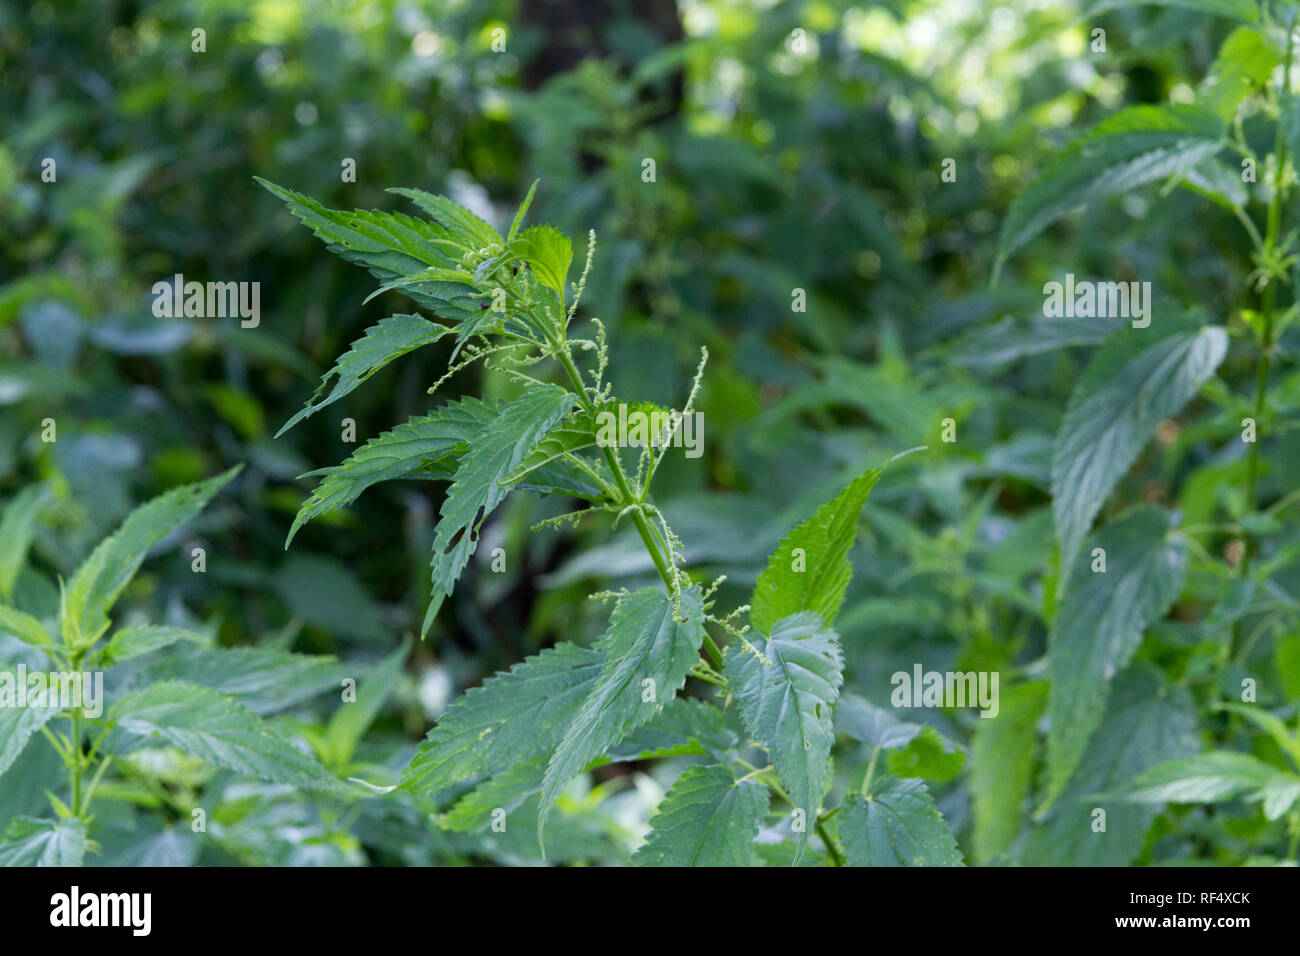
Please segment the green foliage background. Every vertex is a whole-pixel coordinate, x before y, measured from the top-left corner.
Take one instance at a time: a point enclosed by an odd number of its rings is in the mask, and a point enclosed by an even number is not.
[[[155,681],[186,680],[219,690],[314,754],[333,776],[396,785],[427,730],[462,691],[562,640],[590,646],[609,614],[589,593],[657,581],[632,527],[528,532],[571,506],[562,498],[510,497],[423,642],[418,642],[442,483],[387,482],[284,539],[316,480],[298,477],[348,456],[341,419],[353,418],[361,442],[428,410],[452,345],[442,342],[392,363],[347,397],[275,439],[340,353],[384,316],[416,310],[398,291],[365,302],[376,282],[323,250],[253,178],[263,177],[335,207],[410,211],[390,185],[446,194],[504,228],[534,178],[541,180],[529,217],[581,240],[593,228],[600,240],[581,312],[605,323],[619,395],[680,407],[704,345],[705,457],[667,457],[655,492],[698,578],[727,577],[718,599],[743,604],[781,537],[865,469],[918,444],[871,492],[850,554],[855,573],[836,625],[846,662],[830,791],[839,802],[879,765],[872,800],[854,796],[830,830],[852,861],[888,862],[858,837],[882,805],[906,805],[922,778],[967,864],[1272,863],[1296,858],[1300,605],[1296,333],[1291,317],[1295,104],[1276,84],[1292,4],[1199,4],[881,3],[353,3],[349,2],[36,3],[0,9],[0,599],[38,620],[58,616],[60,585],[138,503],[243,464],[198,518],[164,538],[119,600],[113,623],[171,625],[207,639],[171,644],[109,683],[128,714]],[[512,806],[504,834],[474,826],[474,808],[505,805],[463,784],[434,795],[307,793],[292,780],[262,781],[160,744],[116,769],[96,793],[88,864],[538,864],[535,797]],[[666,791],[732,784],[690,755],[601,766],[570,784],[547,824],[547,863],[627,863]],[[1153,283],[1151,336],[1071,320],[1069,337],[1044,325],[1042,285],[1066,274]],[[1128,158],[1168,150],[1174,164],[1118,195],[1042,194],[1052,163],[1103,162],[1075,142],[1101,121],[1144,138]],[[1080,460],[1116,464],[1082,555],[1062,561],[1056,528],[1084,500],[1054,479],[1064,434],[1137,418],[1130,440],[1084,434]],[[924,669],[999,671],[1002,714],[890,708],[891,673]],[[148,289],[172,277],[261,282],[262,323],[153,317]],[[53,819],[69,788],[57,755],[36,738],[0,777],[0,830],[20,817]],[[1218,118],[1217,133],[1259,159],[1258,183],[1239,183],[1236,153],[1178,166],[1203,129],[1186,118],[1159,144],[1137,106],[1174,116],[1173,102]],[[788,823],[775,805],[751,862],[791,863]],[[513,399],[512,386],[471,367],[439,391]],[[1240,422],[1254,414],[1261,347],[1271,356],[1255,467]],[[1196,356],[1162,379],[1130,364],[1151,344]],[[1103,545],[1127,590],[1092,581],[1087,550]],[[31,645],[0,632],[0,662],[34,664]],[[342,677],[361,681],[360,715],[337,702]],[[1256,255],[1242,215],[1266,232],[1273,259]],[[1139,413],[1145,388],[1186,393]],[[1042,232],[1017,232],[1031,212],[1046,210]],[[816,839],[800,863],[833,862]],[[488,568],[492,546],[509,555],[504,574]],[[340,181],[341,158],[356,159],[357,182]],[[206,549],[206,572],[191,572],[191,547]],[[190,52],[193,28],[206,29],[206,53]],[[193,808],[207,809],[207,833],[192,832]],[[57,161],[57,183],[41,182],[43,158]],[[1109,812],[1105,834],[1090,827],[1096,806]]]

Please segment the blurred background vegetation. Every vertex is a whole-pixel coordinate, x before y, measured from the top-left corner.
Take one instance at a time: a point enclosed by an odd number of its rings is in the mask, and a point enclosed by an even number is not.
[[[43,0],[0,7],[0,502],[38,484],[40,524],[15,599],[37,608],[58,600],[58,581],[138,501],[244,461],[245,472],[185,534],[150,560],[128,597],[142,615],[209,630],[220,642],[332,654],[361,674],[388,662],[391,690],[361,752],[379,776],[404,766],[420,736],[457,693],[558,639],[590,640],[604,624],[592,590],[649,582],[654,572],[630,529],[529,534],[530,525],[568,505],[514,496],[485,530],[485,543],[425,643],[403,650],[427,599],[427,561],[442,485],[386,483],[282,545],[291,520],[314,482],[297,476],[345,458],[341,419],[355,419],[358,442],[426,409],[450,345],[405,357],[335,406],[273,440],[338,354],[379,318],[412,305],[394,292],[362,304],[375,285],[366,273],[329,255],[252,178],[260,175],[336,207],[403,209],[389,185],[443,192],[499,223],[540,178],[531,220],[600,240],[583,310],[607,325],[619,394],[670,404],[682,402],[702,344],[712,354],[702,395],[707,453],[698,462],[668,457],[659,496],[696,570],[729,576],[724,607],[742,602],[778,536],[866,464],[922,443],[874,492],[853,557],[857,575],[840,621],[850,689],[884,705],[891,673],[923,659],[929,668],[1017,671],[1042,658],[1053,549],[1047,480],[1052,438],[1087,350],[1025,358],[1012,323],[1041,309],[1041,284],[1065,271],[1152,280],[1159,296],[1225,316],[1237,305],[1250,251],[1230,215],[1187,200],[1153,206],[1140,197],[1098,205],[1049,231],[989,285],[998,229],[1010,200],[1065,141],[1123,104],[1188,99],[1228,25],[1192,12],[1146,7],[1082,21],[1072,0],[895,0],[885,3],[621,0],[409,2],[256,0]],[[440,830],[416,804],[387,800],[336,813],[265,786],[225,797],[211,841],[123,810],[100,861],[336,863],[529,862],[538,856],[533,832],[516,827],[512,845]],[[598,774],[552,846],[552,860],[622,861],[672,774],[634,765]],[[1194,855],[1229,860],[1246,855],[1250,833],[1207,844],[1189,827],[1165,838],[1157,832],[1100,860],[1051,840],[982,839],[974,861],[1131,863]],[[189,279],[261,282],[261,326],[242,330],[235,320],[154,318],[149,288],[177,272]],[[1209,477],[1188,490],[1189,447],[1176,429],[1149,452],[1117,498],[1179,504],[1205,517],[1230,490]],[[924,712],[957,751],[930,783],[965,850],[972,844],[971,792],[961,771],[973,713]],[[321,673],[318,683],[263,707],[311,735],[334,707],[335,672]],[[1281,474],[1300,474],[1300,441],[1293,430],[1275,448]],[[192,545],[207,548],[207,573],[190,573]],[[937,440],[943,418],[958,420],[959,443]],[[492,546],[510,555],[505,574],[488,570]],[[1107,52],[1090,52],[1089,30],[1107,28]],[[44,158],[57,161],[57,182],[40,181]],[[44,419],[57,421],[57,442],[39,440]],[[192,29],[206,30],[206,52],[191,52]],[[341,181],[343,159],[355,159],[356,183]],[[655,182],[642,182],[643,159],[656,160]],[[806,291],[807,311],[792,311],[794,289]],[[38,766],[25,779],[41,804]],[[480,388],[463,376],[445,394]]]

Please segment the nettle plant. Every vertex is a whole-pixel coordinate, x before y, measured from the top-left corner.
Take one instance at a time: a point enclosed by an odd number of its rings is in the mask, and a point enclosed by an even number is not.
[[[292,727],[263,716],[338,685],[344,673],[332,658],[294,654],[270,648],[219,648],[204,629],[114,621],[115,606],[153,548],[200,512],[216,492],[235,476],[237,468],[208,480],[178,487],[136,508],[115,532],[98,544],[62,587],[55,604],[16,588],[35,529],[41,486],[33,486],[13,498],[0,521],[0,632],[18,639],[0,668],[0,775],[21,774],[20,791],[47,794],[49,813],[14,815],[0,838],[0,865],[80,865],[87,853],[99,853],[103,817],[122,825],[118,862],[186,863],[197,860],[203,835],[229,859],[256,861],[270,834],[253,818],[271,804],[271,791],[233,789],[259,780],[299,799],[312,790],[335,801],[368,796],[368,791],[335,776],[363,772],[350,758],[378,705],[345,705],[317,735],[315,752],[300,746]],[[51,775],[46,756],[31,751],[49,745],[63,766],[63,779]],[[151,824],[128,818],[133,806],[155,815]],[[304,817],[299,834],[314,834],[316,824]]]
[[[499,831],[508,813],[532,800],[544,847],[546,819],[574,777],[603,763],[696,755],[652,816],[650,835],[632,861],[652,865],[742,865],[760,862],[755,838],[769,822],[766,858],[857,864],[961,864],[955,841],[923,783],[868,768],[860,786],[837,807],[825,807],[844,658],[833,626],[852,574],[848,558],[864,504],[882,469],[867,470],[783,539],[758,579],[750,604],[723,612],[714,606],[718,582],[698,582],[684,566],[682,546],[650,493],[673,431],[693,409],[707,355],[703,355],[689,396],[680,411],[634,403],[631,408],[669,421],[663,431],[632,449],[601,439],[601,420],[625,407],[606,378],[607,344],[600,320],[591,319],[592,338],[571,335],[596,245],[591,233],[581,276],[570,286],[571,240],[547,224],[521,228],[535,185],[504,234],[447,198],[400,188],[430,219],[373,211],[327,209],[307,197],[264,182],[334,252],[369,269],[385,290],[398,288],[443,321],[406,314],[382,319],[344,354],[291,425],[347,394],[388,361],[445,337],[455,340],[449,374],[476,362],[522,387],[513,402],[468,397],[449,402],[367,442],[339,466],[328,469],[292,526],[346,505],[376,482],[412,476],[450,480],[434,537],[426,631],[476,549],[484,521],[512,490],[572,496],[586,507],[538,525],[550,528],[596,515],[632,522],[661,579],[659,585],[594,595],[613,602],[608,627],[592,647],[561,642],[472,688],[442,716],[402,775],[400,788],[431,799],[474,784],[442,818],[450,829]],[[887,715],[865,707],[847,707],[839,728],[869,744]],[[714,699],[682,696],[689,678]],[[824,851],[805,852],[815,831]],[[727,724],[738,713],[743,735]]]
[[[1293,289],[1299,234],[1285,223],[1297,189],[1296,158],[1300,153],[1300,98],[1293,90],[1296,7],[1236,0],[1174,4],[1236,20],[1191,105],[1131,105],[1067,145],[1012,204],[1002,232],[997,267],[1062,215],[1084,204],[1155,182],[1188,188],[1234,216],[1251,244],[1254,269],[1241,283],[1239,319],[1218,323],[1201,313],[1160,305],[1139,321],[1096,310],[1102,297],[1078,314],[1102,318],[1035,318],[1024,334],[1042,352],[1068,343],[1100,345],[1074,389],[1055,440],[1051,466],[1051,492],[1059,562],[1045,594],[1050,628],[1046,681],[1032,681],[1010,689],[1003,702],[1020,716],[977,730],[976,751],[1008,754],[1033,748],[1037,717],[1047,714],[1046,772],[1037,813],[1056,843],[1078,847],[1073,863],[1117,859],[1083,846],[1087,826],[1128,842],[1119,863],[1136,856],[1158,809],[1167,805],[1242,802],[1254,812],[1235,833],[1263,859],[1295,855],[1300,842],[1300,743],[1294,699],[1300,692],[1296,601],[1289,590],[1300,554],[1287,513],[1300,499],[1287,469],[1286,416],[1295,412],[1297,380],[1285,367],[1281,341],[1300,313]],[[1166,471],[1183,479],[1177,512],[1146,505],[1109,512],[1097,530],[1091,528],[1153,436],[1167,447]],[[1163,831],[1195,833],[1203,816],[1191,807],[1175,808]],[[1204,420],[1181,428],[1174,420],[1199,396],[1212,409]],[[1240,389],[1215,373],[1245,369]],[[1108,807],[1112,814],[1110,830],[1095,815]],[[1016,775],[1021,796],[1030,778]]]

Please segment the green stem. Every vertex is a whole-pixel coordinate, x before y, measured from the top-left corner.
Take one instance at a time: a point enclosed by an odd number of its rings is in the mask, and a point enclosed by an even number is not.
[[[71,718],[71,729],[72,747],[68,764],[70,776],[71,808],[74,815],[81,816],[81,782],[82,760],[83,756],[81,744],[80,711],[74,710]]]
[[[835,845],[833,841],[829,836],[821,820],[817,820],[815,828],[818,835],[824,844],[832,860],[834,866],[840,867],[844,866],[844,860]]]
[[[859,791],[865,796],[868,791],[873,778],[881,748],[877,745],[873,751]]]
[[[1271,367],[1277,276],[1267,275],[1261,303],[1262,330],[1259,337],[1260,357],[1257,365],[1253,412],[1256,434],[1248,452],[1246,495],[1248,513],[1256,512],[1258,506],[1257,489],[1260,464],[1260,443],[1263,436],[1258,431],[1266,410],[1267,390]],[[1263,264],[1270,269],[1281,224],[1282,205],[1287,188],[1284,178],[1287,161],[1287,145],[1279,117],[1275,138],[1276,166],[1274,172],[1275,180],[1267,215],[1266,233],[1263,242]],[[1293,14],[1287,27],[1286,52],[1283,73],[1283,94],[1288,97],[1291,92],[1291,72],[1294,50],[1293,39],[1297,15]],[[1255,544],[1252,534],[1246,533],[1240,567],[1240,577],[1248,578]],[[1230,657],[1240,635],[1241,621],[1236,621],[1233,626],[1225,657]]]
[[[644,545],[669,593],[676,594],[678,587],[675,572],[671,571],[646,516],[639,508],[631,512],[633,522]],[[567,375],[584,410],[594,413],[594,408],[566,342],[552,343],[554,353]],[[627,507],[641,503],[631,490],[621,462],[614,448],[607,445],[602,447],[603,454],[613,476],[619,496],[618,506]],[[723,663],[722,652],[707,631],[704,636],[704,647],[715,667],[721,668]]]

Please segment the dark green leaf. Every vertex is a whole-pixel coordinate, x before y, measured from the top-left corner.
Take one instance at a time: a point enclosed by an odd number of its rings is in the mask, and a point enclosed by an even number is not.
[[[577,400],[574,395],[557,386],[541,385],[533,388],[503,410],[471,442],[461,461],[442,507],[433,545],[432,574],[432,594],[421,631],[426,633],[445,597],[451,593],[458,578],[477,547],[481,524],[506,496],[510,487],[506,479],[574,406]]]
[[[417,315],[398,314],[380,320],[378,324],[367,329],[365,335],[337,360],[334,367],[323,377],[311,400],[281,427],[276,435],[277,439],[300,421],[347,395],[385,365],[399,357],[437,340],[453,330]]]
[[[769,796],[766,786],[751,779],[738,780],[730,767],[718,765],[696,766],[687,769],[664,798],[651,820],[651,832],[646,842],[633,857],[632,864],[641,866],[704,867],[761,865],[755,851],[755,838],[760,824],[768,812]]]
[[[874,779],[867,794],[850,793],[835,820],[836,833],[843,844],[848,864],[855,866],[963,866],[963,859],[949,829],[923,782],[916,779],[904,779],[889,775]]]
[[[679,608],[670,594],[657,587],[646,587],[621,599],[597,648],[605,659],[599,675],[548,764],[542,795],[543,819],[566,784],[588,764],[624,739],[633,730],[648,723],[681,689],[691,668],[697,663],[704,635],[704,612],[698,587],[682,592]]]
[[[1103,716],[1110,677],[1126,668],[1149,625],[1164,615],[1182,588],[1188,553],[1186,538],[1170,531],[1168,518],[1161,510],[1142,506],[1102,529],[1092,543],[1105,551],[1105,572],[1093,572],[1091,562],[1079,564],[1056,616],[1049,641],[1049,666],[1052,679],[1049,706],[1050,729],[1048,738],[1049,802],[1060,794]]]

